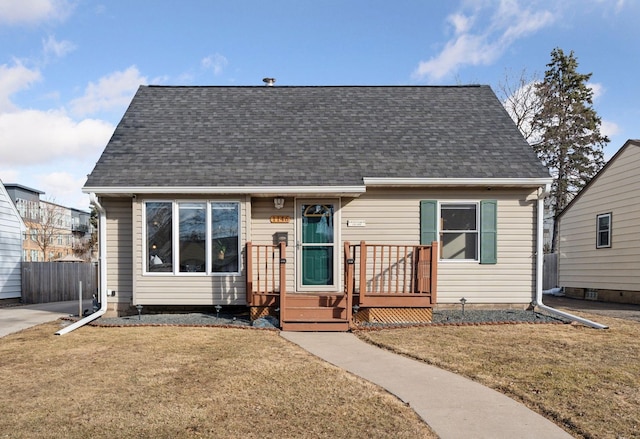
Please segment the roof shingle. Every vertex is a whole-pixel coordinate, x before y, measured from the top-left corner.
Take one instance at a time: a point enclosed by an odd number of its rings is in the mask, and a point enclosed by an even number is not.
[[[166,187],[275,186],[330,186],[363,185],[363,178],[547,178],[548,174],[488,86],[438,86],[202,87],[141,86],[88,179],[84,187]]]

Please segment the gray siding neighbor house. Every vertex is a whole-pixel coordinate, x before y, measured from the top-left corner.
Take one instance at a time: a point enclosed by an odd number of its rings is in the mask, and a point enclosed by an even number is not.
[[[22,241],[26,228],[17,210],[3,184],[0,180],[0,300],[20,298],[22,285],[21,280]]]
[[[559,286],[564,287],[566,296],[602,301],[640,304],[640,199],[638,195],[640,191],[640,140],[629,139],[559,215],[559,251],[558,264]]]
[[[111,314],[128,312],[133,305],[249,306],[253,317],[268,314],[279,316],[284,329],[346,329],[345,320],[429,320],[433,306],[459,305],[462,298],[469,306],[487,304],[524,307],[534,301],[538,288],[537,250],[543,228],[537,212],[552,180],[488,86],[293,86],[271,87],[141,86],[82,190],[95,195],[101,216],[104,284]]]

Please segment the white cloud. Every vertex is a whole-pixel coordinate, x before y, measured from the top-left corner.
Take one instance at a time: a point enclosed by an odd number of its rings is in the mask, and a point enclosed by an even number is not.
[[[595,100],[602,96],[605,92],[605,88],[602,84],[598,83],[588,83],[586,87],[590,88],[593,93],[593,99]]]
[[[206,69],[211,69],[216,76],[221,74],[223,70],[228,64],[227,58],[217,52],[216,54],[206,57],[201,61],[201,65]]]
[[[456,14],[449,15],[448,20],[454,27],[454,31],[456,35],[459,34],[464,33],[468,31],[472,25],[472,19],[462,14]]]
[[[609,121],[605,120],[601,120],[601,134],[605,135],[611,139],[613,137],[620,133],[620,127],[614,122]]]
[[[0,112],[13,111],[17,108],[11,101],[10,97],[17,92],[27,89],[35,82],[41,79],[40,71],[32,70],[26,67],[17,61],[14,66],[0,65]]]
[[[0,114],[0,145],[7,145],[0,149],[0,162],[6,165],[30,165],[49,162],[64,158],[82,158],[96,155],[106,144],[113,132],[114,126],[104,121],[92,119],[85,119],[79,122],[73,120],[62,110],[41,111],[37,110],[23,110],[17,112]]]
[[[73,113],[79,115],[93,114],[100,111],[107,111],[122,107],[126,108],[139,86],[147,83],[147,78],[142,76],[135,66],[132,66],[123,71],[115,72],[107,76],[100,78],[97,84],[92,82],[87,87],[83,96],[71,101],[71,108]]]
[[[34,24],[45,21],[54,19],[61,20],[67,17],[71,11],[72,7],[71,3],[66,0],[2,0],[0,3],[0,23],[4,23],[16,25],[25,24]]]
[[[550,11],[526,9],[516,0],[501,0],[498,7],[491,15],[488,20],[481,20],[481,16],[485,12],[486,6],[482,5],[477,8],[469,16],[459,12],[451,15],[446,19],[453,25],[455,36],[445,44],[440,53],[426,61],[421,61],[413,73],[414,79],[423,80],[438,81],[458,70],[463,65],[486,65],[490,64],[500,57],[516,40],[536,32],[552,23],[556,19]],[[483,29],[478,29],[481,23],[485,25]]]
[[[54,36],[50,36],[45,40],[43,40],[43,46],[45,58],[50,58],[48,57],[53,56],[57,58],[61,58],[75,49],[76,47],[72,42],[68,41],[57,41]]]
[[[613,3],[615,4],[614,11],[616,14],[621,12],[625,7],[625,4],[628,2],[625,0],[596,0],[596,2],[603,5],[608,8]]]
[[[44,174],[37,176],[37,186],[46,193],[45,198],[49,197],[57,203],[69,207],[74,207],[87,210],[90,203],[89,196],[82,193],[77,189],[82,187],[86,181],[86,177],[78,178],[70,173],[66,172],[51,172],[53,173]]]
[[[6,169],[0,168],[0,180],[5,183],[14,183],[18,181],[18,177],[20,173],[15,169]]]

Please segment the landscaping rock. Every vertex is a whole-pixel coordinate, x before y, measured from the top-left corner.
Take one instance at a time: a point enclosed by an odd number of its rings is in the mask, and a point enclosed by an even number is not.
[[[272,316],[266,316],[257,319],[253,321],[252,326],[260,328],[279,328],[279,320],[276,318]]]

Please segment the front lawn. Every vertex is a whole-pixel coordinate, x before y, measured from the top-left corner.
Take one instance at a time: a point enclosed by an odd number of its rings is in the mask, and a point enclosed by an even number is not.
[[[610,326],[609,330],[598,330],[579,325],[529,325],[525,324],[489,326],[440,326],[364,332],[358,333],[362,339],[390,350],[416,358],[441,368],[461,374],[510,396],[557,423],[578,438],[617,438],[640,438],[640,323],[636,322],[585,314],[580,314],[587,318]]]
[[[100,328],[86,326],[64,336],[54,336],[61,323],[53,322],[0,338],[0,437],[23,438],[180,438],[203,437],[228,438],[341,438],[364,437],[387,438],[432,438],[436,437],[411,409],[378,387],[319,360],[270,331],[211,328],[146,327]]]

